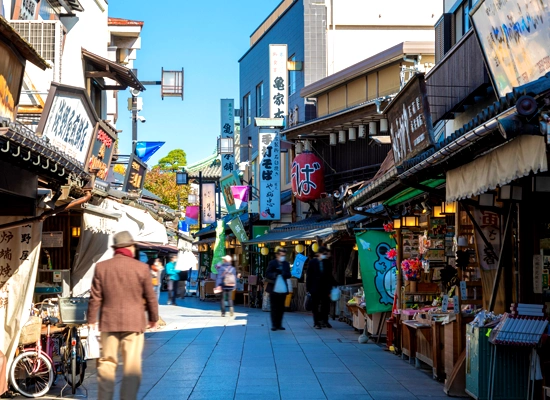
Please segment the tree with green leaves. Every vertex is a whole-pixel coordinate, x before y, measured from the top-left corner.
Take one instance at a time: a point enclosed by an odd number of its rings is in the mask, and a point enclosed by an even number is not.
[[[182,168],[187,164],[185,151],[181,149],[174,149],[169,152],[168,155],[160,159],[157,166],[162,171],[176,171]]]
[[[161,202],[166,205],[175,210],[178,210],[178,194],[179,196],[179,206],[188,206],[188,196],[190,192],[190,188],[189,185],[176,185],[176,172],[168,171],[164,171],[157,165],[147,172],[145,179],[144,186],[145,188],[161,198]]]

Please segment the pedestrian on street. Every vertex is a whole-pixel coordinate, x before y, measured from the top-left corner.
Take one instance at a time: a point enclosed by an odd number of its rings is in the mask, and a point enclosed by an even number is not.
[[[167,305],[176,305],[176,301],[178,289],[179,279],[179,272],[176,268],[177,260],[177,255],[173,253],[170,257],[170,262],[167,263],[165,272],[168,277],[168,298]]]
[[[327,247],[321,246],[315,256],[310,262],[307,271],[306,288],[311,297],[312,310],[315,330],[323,327],[332,328],[331,324],[328,322],[328,318],[330,310],[330,294],[332,287],[337,286],[332,274],[332,269],[328,260],[330,257],[330,251]]]
[[[158,309],[158,302],[151,283],[151,273],[148,265],[135,259],[136,247],[130,232],[124,231],[114,235],[113,246],[115,254],[112,259],[98,263],[94,273],[88,311],[88,320],[90,327],[96,326],[100,311],[99,324],[102,348],[97,370],[98,382],[98,398],[102,400],[111,400],[114,395],[115,380],[119,349],[122,353],[123,363],[123,376],[120,395],[121,400],[135,400],[140,386],[142,371],[142,354],[144,342],[144,332],[147,327],[155,329],[159,320]],[[145,316],[144,307],[148,315],[148,324]]]
[[[232,263],[232,255],[226,255],[222,257],[223,263],[219,266],[216,282],[216,291],[222,291],[221,306],[221,316],[225,318],[226,310],[226,301],[229,308],[230,316],[234,315],[233,299],[232,298],[233,292],[236,288],[237,277],[236,276],[236,270]]]
[[[154,291],[157,297],[157,301],[159,301],[162,272],[164,268],[159,258],[152,258],[148,260],[148,264],[150,268],[151,272],[151,278]]]
[[[271,329],[272,331],[281,330],[285,330],[282,324],[285,306],[285,300],[288,293],[288,288],[287,279],[291,279],[290,265],[286,259],[286,249],[279,247],[276,250],[276,257],[268,265],[266,272],[266,277],[268,282],[266,290],[270,297],[270,309],[272,325]]]

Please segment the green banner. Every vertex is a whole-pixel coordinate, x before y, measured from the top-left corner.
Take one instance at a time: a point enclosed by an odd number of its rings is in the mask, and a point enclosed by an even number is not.
[[[232,213],[232,212],[236,211],[236,206],[234,197],[230,186],[238,186],[241,184],[239,175],[237,171],[233,171],[233,173],[228,175],[220,180],[220,185],[221,191],[223,195],[228,213]]]
[[[237,217],[228,222],[228,224],[232,231],[235,235],[238,241],[241,243],[248,241],[248,237],[241,220],[239,216],[237,216]]]
[[[257,238],[266,234],[269,232],[269,226],[253,226],[253,239]]]
[[[391,249],[396,247],[396,243],[394,239],[390,238],[388,232],[371,230],[360,233],[356,235],[356,240],[358,248],[360,268],[365,296],[366,309],[369,314],[379,312],[387,312],[392,310],[394,295],[396,288],[396,270],[395,261],[386,257],[387,252]]]
[[[216,237],[212,263],[211,270],[213,273],[217,273],[216,265],[219,263],[222,263],[222,257],[226,254],[225,247],[225,228],[223,220],[218,220],[216,230]]]

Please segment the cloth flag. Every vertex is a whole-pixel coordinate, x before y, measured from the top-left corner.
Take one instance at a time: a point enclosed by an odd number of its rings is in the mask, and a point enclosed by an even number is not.
[[[199,206],[187,206],[185,212],[185,219],[187,223],[189,226],[198,225]]]
[[[394,239],[389,237],[389,233],[381,231],[367,230],[356,235],[356,240],[358,248],[360,267],[364,290],[367,313],[387,312],[392,310],[396,286],[396,261],[385,256],[389,250],[396,247],[396,243]]]
[[[216,266],[218,263],[222,263],[222,257],[226,254],[225,247],[225,225],[223,220],[218,220],[216,228],[216,238],[215,242],[213,258],[211,268],[211,273],[217,274],[217,270]]]
[[[135,153],[142,161],[146,163],[166,142],[144,142],[140,141],[136,143]]]
[[[231,188],[235,202],[236,209],[240,209],[246,207],[248,202],[249,190],[249,186],[232,186]]]

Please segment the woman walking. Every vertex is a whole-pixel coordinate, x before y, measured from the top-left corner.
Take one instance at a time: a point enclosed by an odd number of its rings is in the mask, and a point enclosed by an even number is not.
[[[162,271],[164,268],[159,258],[153,258],[148,260],[148,264],[150,268],[151,272],[152,282],[154,292],[157,297],[157,301],[159,301],[161,283]]]
[[[221,316],[225,318],[226,308],[226,302],[228,303],[230,316],[234,316],[234,311],[232,293],[236,288],[236,270],[232,263],[232,258],[230,255],[226,255],[222,258],[223,262],[219,268],[216,283],[216,291],[222,291],[221,306]]]
[[[176,269],[177,255],[173,254],[170,258],[170,262],[166,264],[166,268],[165,272],[168,277],[168,298],[167,305],[176,305],[176,301],[178,289],[179,275],[179,271]]]
[[[285,300],[288,293],[288,288],[287,281],[291,276],[289,263],[286,260],[286,250],[281,247],[277,247],[276,258],[269,263],[267,268],[266,275],[268,282],[266,290],[270,296],[272,331],[281,330],[285,330],[282,324]]]

